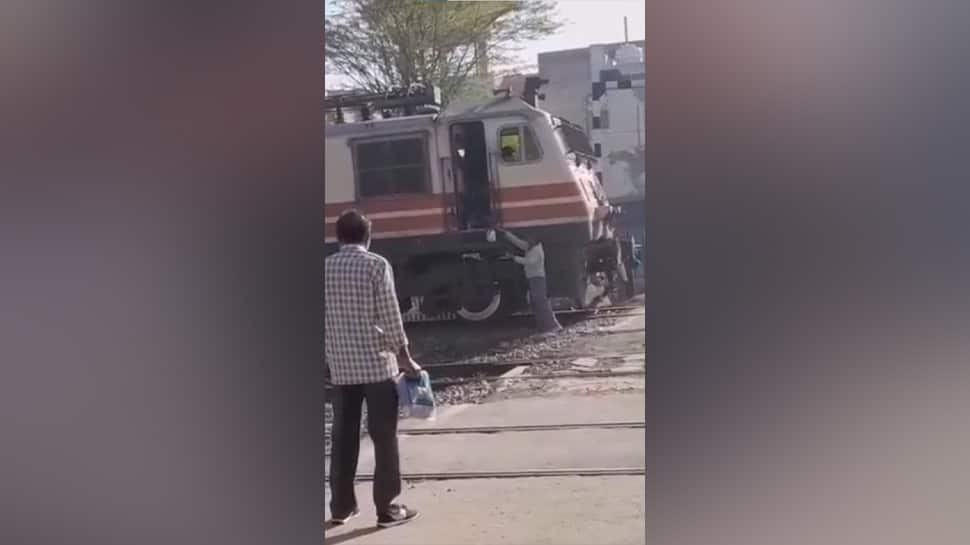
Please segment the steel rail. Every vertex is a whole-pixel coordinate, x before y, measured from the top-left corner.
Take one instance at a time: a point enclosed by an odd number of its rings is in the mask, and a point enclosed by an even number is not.
[[[586,429],[642,429],[646,426],[644,422],[629,421],[625,422],[580,423],[558,424],[514,425],[488,426],[476,426],[441,428],[414,428],[398,429],[398,435],[410,435],[414,436],[429,435],[464,434],[489,434],[517,432],[560,431]]]
[[[508,381],[513,382],[517,381],[521,382],[526,381],[544,381],[560,379],[601,378],[620,378],[645,377],[645,370],[625,370],[621,371],[597,370],[589,371],[543,375],[522,375],[511,377],[497,377],[465,378],[452,380],[440,379],[435,382],[442,387],[459,386],[467,384],[484,382],[491,383]],[[330,404],[329,399],[324,402]]]
[[[638,315],[642,313],[632,309],[631,310],[613,311],[598,311],[598,312],[582,310],[576,311],[561,311],[555,313],[558,318],[577,318],[584,321],[612,318],[620,318]],[[516,319],[533,318],[534,316],[530,314],[516,314],[503,317],[506,319]],[[421,322],[424,323],[436,323],[434,322]],[[578,322],[569,322],[572,323],[580,323]]]
[[[494,367],[498,368],[527,366],[539,365],[553,361],[560,361],[590,358],[602,361],[611,361],[622,360],[632,356],[641,356],[641,352],[622,354],[582,354],[578,353],[564,354],[551,354],[532,359],[501,361],[491,361],[425,362],[421,363],[422,368],[430,371],[434,369],[474,368],[480,367],[485,368]],[[332,386],[330,382],[325,380],[325,386]],[[432,379],[436,382],[447,379]]]
[[[551,380],[567,378],[604,378],[638,376],[645,376],[645,370],[636,370],[632,369],[626,370],[593,369],[588,371],[566,372],[553,372],[546,374],[526,375],[526,374],[508,377],[497,376],[493,377],[466,377],[451,379],[446,378],[436,379],[432,385],[436,384],[444,386],[460,385],[470,383],[510,381],[543,380]]]
[[[404,481],[439,481],[477,479],[511,479],[551,477],[592,476],[638,476],[647,474],[644,467],[611,467],[609,468],[570,468],[493,471],[436,472],[418,473],[403,473],[400,478]],[[356,477],[357,482],[368,482],[373,481],[373,474],[363,474]],[[329,483],[329,475],[324,479]]]
[[[598,360],[614,360],[623,359],[632,356],[640,356],[644,352],[633,352],[635,353],[615,354],[571,353],[542,355],[536,358],[519,360],[497,361],[474,361],[442,362],[432,362],[420,363],[424,369],[441,368],[451,368],[471,366],[487,366],[492,365],[497,367],[520,366],[527,366],[536,365],[553,361],[559,361],[573,359],[590,358],[594,358]]]
[[[581,333],[577,336],[584,337],[590,337],[611,335],[624,334],[637,333],[641,333],[645,332],[645,328],[635,328],[633,329],[611,330],[605,330],[593,332],[587,332]]]
[[[645,422],[628,421],[626,422],[578,423],[560,424],[517,425],[497,426],[479,426],[440,428],[398,428],[398,435],[423,436],[442,435],[475,434],[517,433],[526,432],[557,431],[565,431],[587,429],[645,429]],[[325,458],[331,454],[328,449],[325,453]],[[329,429],[324,432],[328,434]],[[367,435],[365,431],[362,436]]]
[[[606,307],[554,310],[554,314],[558,316],[565,316],[589,314],[590,318],[619,317],[636,314],[638,310],[644,309],[644,304],[636,304],[632,305],[618,305]],[[433,316],[416,315],[409,313],[404,318],[405,324],[425,324],[458,323],[456,316],[449,313]],[[503,316],[507,319],[534,317],[534,312],[519,312]],[[598,316],[601,312],[604,316]]]
[[[634,316],[642,314],[643,313],[632,311],[626,311],[622,312],[617,312],[605,314],[593,314],[584,318],[587,321],[592,320],[612,318],[620,318]]]
[[[587,314],[596,315],[602,313],[624,313],[629,312],[633,313],[645,309],[644,305],[619,305],[612,307],[604,307],[588,309],[574,309],[555,311],[555,314],[560,315]]]
[[[542,380],[551,380],[567,378],[605,378],[618,377],[645,376],[645,370],[637,369],[620,369],[616,370],[606,369],[592,369],[587,371],[561,372],[552,372],[544,374],[525,374],[507,377],[500,376],[460,377],[451,378],[445,377],[432,380],[432,385],[448,386],[461,385],[471,383],[509,381]]]

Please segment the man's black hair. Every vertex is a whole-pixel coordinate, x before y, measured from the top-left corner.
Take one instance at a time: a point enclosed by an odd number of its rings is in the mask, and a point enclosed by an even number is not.
[[[371,223],[369,219],[361,213],[356,210],[350,210],[341,214],[336,224],[336,232],[338,241],[342,244],[363,244],[370,239]]]

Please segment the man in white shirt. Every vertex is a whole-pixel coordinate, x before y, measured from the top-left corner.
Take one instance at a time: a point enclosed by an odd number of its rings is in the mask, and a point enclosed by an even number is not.
[[[515,256],[514,260],[524,267],[524,271],[529,285],[529,293],[538,328],[542,332],[550,332],[562,330],[561,326],[556,318],[547,295],[547,288],[544,261],[544,250],[542,244],[533,236],[527,237],[527,240],[523,240],[506,231],[501,231],[505,238],[512,244],[524,252],[525,256]]]

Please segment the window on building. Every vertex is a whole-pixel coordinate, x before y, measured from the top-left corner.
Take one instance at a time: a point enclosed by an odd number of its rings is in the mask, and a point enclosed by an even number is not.
[[[358,191],[361,197],[375,197],[389,195],[423,193],[427,191],[428,166],[425,136],[417,136],[398,137],[376,141],[363,141],[354,143],[356,177],[358,184]]]
[[[506,127],[501,129],[499,137],[500,140],[499,145],[503,162],[510,164],[535,161],[541,158],[541,152],[534,133],[530,127],[526,125]]]
[[[592,82],[592,94],[591,98],[595,101],[600,99],[606,92],[606,82]]]
[[[599,121],[601,129],[610,129],[610,121],[609,110],[607,106],[603,105],[600,112]]]
[[[601,144],[599,143],[595,143],[594,146],[594,154],[597,158],[602,156],[602,151]]]
[[[595,129],[600,129],[601,127],[601,117],[599,116],[593,116],[592,121],[592,128]]]

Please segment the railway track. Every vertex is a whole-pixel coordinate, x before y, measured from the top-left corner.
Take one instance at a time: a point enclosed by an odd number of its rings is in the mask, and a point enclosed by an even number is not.
[[[502,369],[509,369],[519,366],[529,366],[554,360],[561,360],[581,358],[614,359],[613,357],[600,354],[565,354],[552,353],[541,354],[534,358],[527,360],[512,360],[498,361],[504,356],[500,354],[484,354],[468,358],[494,358],[490,361],[426,361],[423,354],[415,354],[415,359],[421,362],[422,367],[431,372],[436,383],[444,375],[459,374],[474,374],[482,372],[489,373]],[[558,311],[557,315],[588,315],[589,319],[606,318],[613,318],[637,315],[642,313],[643,305],[621,305],[591,309],[577,309]],[[645,332],[645,328],[613,330],[607,329],[577,333],[576,337],[596,337]],[[530,315],[523,314],[516,317],[525,317]],[[325,386],[329,388],[329,382],[325,382]]]
[[[639,467],[628,467],[614,468],[575,468],[537,469],[506,471],[481,471],[449,472],[401,473],[401,480],[410,482],[423,481],[439,481],[477,479],[514,479],[548,477],[595,476],[638,476],[647,474],[645,468]],[[362,474],[357,476],[357,482],[368,482],[373,481],[373,474]],[[329,476],[324,480],[329,483]]]
[[[435,384],[442,386],[450,386],[486,382],[538,381],[575,378],[600,378],[645,376],[645,370],[621,370],[598,369],[594,370],[569,372],[555,372],[543,374],[518,375],[509,377],[499,376],[471,377],[453,378],[455,379],[444,378],[436,380]]]
[[[645,475],[645,468],[631,467],[596,467],[592,468],[550,468],[504,471],[420,472],[402,474],[402,480],[409,481],[438,480],[449,480],[497,478],[505,479],[566,476],[602,476]],[[535,432],[546,431],[550,432],[586,429],[645,429],[645,421],[623,421],[617,422],[573,423],[555,424],[484,426],[399,429],[398,435],[422,436],[458,434],[485,434]],[[358,482],[373,481],[373,474],[362,474],[357,477]],[[324,457],[331,456],[329,450]]]
[[[486,383],[507,382],[536,381],[581,378],[611,378],[645,376],[645,370],[624,370],[597,369],[591,370],[568,372],[554,372],[543,374],[526,374],[508,377],[499,375],[493,376],[476,376],[451,378],[446,377],[433,380],[433,386],[440,386],[444,387],[486,382]],[[329,390],[330,385],[326,385],[325,390]]]
[[[556,361],[563,361],[587,358],[593,358],[603,362],[620,362],[632,356],[638,356],[642,353],[630,354],[580,354],[552,355],[533,359],[521,360],[482,362],[452,362],[426,363],[421,366],[431,374],[433,385],[451,385],[485,381],[532,380],[548,380],[560,378],[596,377],[611,376],[623,376],[644,374],[640,371],[612,371],[608,369],[594,369],[572,373],[554,372],[538,375],[523,375],[512,377],[502,377],[504,373],[518,367],[530,367]],[[325,382],[325,388],[329,389],[332,385]]]
[[[623,334],[640,333],[645,332],[645,328],[632,328],[634,329],[612,330],[608,330],[596,332],[582,334],[579,336],[585,336],[590,337],[594,336],[615,335]]]
[[[415,428],[399,429],[397,434],[414,436],[427,435],[472,434],[487,434],[520,432],[553,431],[572,430],[593,428],[598,429],[641,429],[645,428],[645,422],[627,421],[621,422],[584,423],[562,424],[516,425],[492,426],[479,426],[440,428]]]
[[[583,309],[566,309],[554,311],[557,317],[586,317],[586,319],[597,319],[623,317],[635,314],[644,308],[642,304],[636,305],[620,305]],[[457,321],[457,315],[450,313],[433,316],[426,316],[419,313],[410,312],[404,316],[404,322],[409,325],[453,323],[464,323]],[[520,312],[503,316],[503,320],[517,320],[534,317],[533,312]]]
[[[464,384],[503,383],[522,381],[542,381],[577,378],[602,378],[645,377],[645,369],[616,368],[576,370],[572,371],[557,371],[541,374],[523,374],[507,376],[508,371],[525,365],[508,365],[496,366],[487,364],[492,375],[488,376],[478,375],[453,378],[435,378],[433,384],[437,387],[459,386]],[[591,424],[513,425],[498,426],[400,429],[398,435],[487,434],[538,431],[573,430],[587,428],[609,429],[642,428],[644,424],[640,422],[604,422]],[[330,457],[328,437],[325,457]],[[331,424],[325,422],[325,433],[329,432]],[[330,389],[328,384],[324,389]]]
[[[579,309],[561,310],[555,312],[557,316],[583,314],[595,315],[602,314],[606,315],[630,312],[635,312],[643,309],[645,307],[641,304],[635,304],[631,305],[617,305],[585,309]],[[532,317],[532,312],[527,315]]]
[[[500,366],[504,367],[527,366],[556,361],[584,358],[594,358],[600,360],[617,360],[641,354],[642,353],[615,354],[591,353],[562,353],[541,354],[537,357],[528,359],[484,361],[446,361],[421,363],[422,367],[429,370],[434,369],[459,368],[473,366]]]

